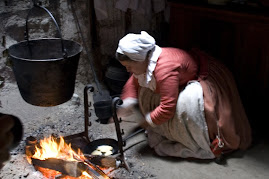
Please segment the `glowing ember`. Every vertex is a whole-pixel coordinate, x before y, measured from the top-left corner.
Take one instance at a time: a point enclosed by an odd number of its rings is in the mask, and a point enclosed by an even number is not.
[[[53,170],[45,168],[40,167],[36,167],[38,171],[39,170],[43,175],[43,176],[49,179],[55,178],[62,173],[59,172],[54,170]],[[84,171],[81,176],[77,178],[69,176],[61,177],[61,179],[92,179],[92,178],[88,173]]]
[[[87,177],[92,178],[85,170],[82,174],[83,176]]]

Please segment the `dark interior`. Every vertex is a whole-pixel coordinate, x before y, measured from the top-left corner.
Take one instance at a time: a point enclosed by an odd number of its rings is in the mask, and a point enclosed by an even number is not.
[[[266,128],[268,124],[266,111],[268,107],[268,103],[269,79],[269,60],[268,56],[269,50],[269,9],[263,6],[256,7],[246,6],[238,6],[234,3],[227,6],[221,6],[211,5],[195,1],[186,2],[184,1],[171,1],[170,33],[169,36],[169,45],[181,48],[188,50],[195,47],[205,51],[214,57],[222,61],[232,72],[236,81],[241,98],[253,130],[253,134],[256,140],[261,137],[268,136]]]

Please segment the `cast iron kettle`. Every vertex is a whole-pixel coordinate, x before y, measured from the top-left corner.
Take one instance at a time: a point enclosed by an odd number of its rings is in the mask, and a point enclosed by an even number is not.
[[[63,103],[69,100],[73,97],[77,69],[80,56],[82,49],[81,45],[76,42],[62,39],[62,36],[58,25],[52,14],[44,7],[34,4],[34,7],[29,12],[26,19],[25,40],[13,45],[9,47],[8,52],[12,63],[12,67],[17,83],[21,96],[27,103],[38,106],[55,106]],[[30,14],[34,8],[45,10],[50,16],[58,30],[59,38],[46,38],[30,40],[28,32],[28,19]]]

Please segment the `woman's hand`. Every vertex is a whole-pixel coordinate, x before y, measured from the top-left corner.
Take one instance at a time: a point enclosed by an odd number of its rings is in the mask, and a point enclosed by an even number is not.
[[[3,162],[7,161],[9,158],[10,157],[9,150],[13,142],[14,138],[13,134],[12,134],[11,130],[14,125],[14,121],[12,117],[12,116],[3,114],[5,115],[0,115],[0,168],[2,168],[3,164]]]
[[[133,111],[132,107],[124,108],[120,107],[119,109],[118,107],[117,114],[118,118],[122,117],[126,117],[131,115],[132,113],[133,115]]]
[[[146,129],[150,126],[146,120],[144,120],[140,122],[138,126],[142,128]]]
[[[121,107],[117,109],[117,115],[118,119],[126,117],[132,115],[134,113],[132,108],[131,107],[127,108],[123,108]],[[109,123],[110,123],[114,122],[113,117],[111,117],[108,122]]]

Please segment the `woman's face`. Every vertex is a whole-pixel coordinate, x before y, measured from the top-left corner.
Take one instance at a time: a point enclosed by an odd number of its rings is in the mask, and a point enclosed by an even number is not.
[[[137,61],[127,60],[125,61],[120,61],[121,64],[126,67],[127,71],[136,75],[139,75],[145,73],[147,69],[148,64],[148,60],[141,61]]]

